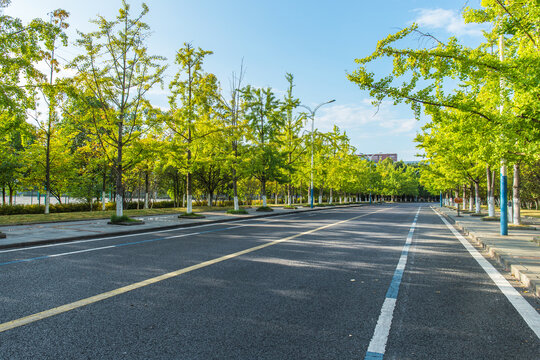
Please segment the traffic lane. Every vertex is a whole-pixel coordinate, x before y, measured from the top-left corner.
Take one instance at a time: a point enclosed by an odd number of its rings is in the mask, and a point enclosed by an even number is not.
[[[319,221],[292,223],[290,227],[282,223],[252,224],[226,232],[208,233],[180,238],[180,241],[167,241],[156,243],[147,243],[136,246],[127,246],[108,251],[77,254],[67,257],[50,259],[7,266],[0,283],[2,287],[2,322],[18,318],[68,303],[113,289],[195,264],[300,232],[336,221],[326,218]],[[346,214],[334,214],[339,219],[354,217],[355,212]],[[376,216],[367,212],[360,212],[359,215]]]
[[[3,343],[10,344],[32,339],[32,345],[26,348],[25,356],[32,357],[37,351],[51,358],[79,351],[82,358],[89,357],[117,358],[123,355],[129,358],[317,358],[333,359],[355,358],[365,350],[377,319],[378,313],[407,233],[408,227],[388,226],[383,234],[379,233],[383,227],[380,222],[368,223],[368,219],[362,218],[363,224],[347,224],[315,233],[163,282],[64,314],[2,333]],[[391,225],[400,217],[410,225],[411,215],[407,213],[392,213],[384,218]],[[372,226],[372,236],[354,235],[360,227]],[[50,333],[50,329],[55,329],[53,342],[39,334]],[[13,351],[13,347],[6,347],[5,352]]]
[[[540,341],[506,298],[479,265],[433,212],[426,208],[421,214],[413,249],[410,251],[409,259],[398,298],[385,358],[390,359],[537,359],[540,352]]]
[[[8,266],[12,267],[19,264],[23,264],[34,261],[48,260],[52,257],[56,258],[65,256],[76,255],[97,251],[109,250],[125,246],[135,246],[148,243],[162,241],[175,241],[185,237],[208,233],[217,233],[236,229],[242,227],[257,227],[257,223],[267,227],[265,224],[279,222],[285,226],[289,226],[295,228],[308,227],[314,224],[319,224],[318,219],[312,219],[308,222],[304,219],[287,219],[279,218],[277,219],[252,219],[255,221],[247,222],[248,219],[240,224],[230,224],[200,225],[195,228],[185,229],[180,229],[174,232],[170,231],[146,233],[135,235],[127,235],[109,238],[101,238],[90,240],[85,240],[72,243],[49,245],[28,248],[0,250],[0,267]],[[346,218],[349,214],[344,212],[337,214],[325,214],[319,217],[325,221]],[[299,224],[294,222],[300,220]]]
[[[361,207],[363,208],[343,209],[331,209],[309,213],[285,214],[275,217],[268,218],[248,219],[215,224],[203,224],[192,227],[184,228],[172,229],[135,234],[106,237],[63,243],[44,245],[14,249],[0,250],[0,266],[5,265],[9,262],[44,257],[60,253],[74,252],[79,251],[117,245],[132,244],[136,245],[138,242],[166,240],[168,238],[184,234],[188,234],[212,232],[217,232],[229,229],[238,226],[246,226],[245,224],[252,226],[259,223],[263,224],[282,221],[286,223],[293,221],[297,221],[303,226],[306,220],[311,222],[317,219],[341,219],[345,217],[350,213],[356,214],[359,211],[373,212],[374,207]],[[312,215],[317,215],[317,218],[311,219]]]

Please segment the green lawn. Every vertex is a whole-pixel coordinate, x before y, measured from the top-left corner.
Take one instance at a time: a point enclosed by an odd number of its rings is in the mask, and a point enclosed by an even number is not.
[[[96,211],[63,213],[39,214],[11,215],[6,215],[0,216],[0,225],[12,225],[53,222],[81,220],[102,219],[108,219],[116,213],[113,209],[109,211]],[[175,214],[179,214],[187,210],[184,208],[162,208],[159,209],[124,210],[124,214],[130,217],[153,215]],[[226,211],[230,207],[194,207],[193,212],[199,212],[213,210],[219,210]]]

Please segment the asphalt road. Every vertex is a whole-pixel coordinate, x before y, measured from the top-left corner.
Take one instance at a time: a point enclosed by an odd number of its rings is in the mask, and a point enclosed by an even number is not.
[[[364,359],[374,335],[390,287],[396,285],[396,266],[407,248],[407,260],[398,288],[384,355],[384,359],[540,359],[540,340],[497,287],[427,204],[402,204],[328,210],[130,236],[0,252],[0,359]],[[414,231],[410,227],[420,206]],[[405,244],[408,234],[412,234],[410,246]]]

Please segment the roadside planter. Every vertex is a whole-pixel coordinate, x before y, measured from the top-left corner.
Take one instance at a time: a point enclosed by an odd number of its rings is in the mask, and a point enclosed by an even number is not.
[[[130,218],[126,215],[122,216],[118,216],[114,215],[112,216],[111,217],[111,221],[108,222],[108,224],[113,225],[131,226],[144,224],[144,221]]]

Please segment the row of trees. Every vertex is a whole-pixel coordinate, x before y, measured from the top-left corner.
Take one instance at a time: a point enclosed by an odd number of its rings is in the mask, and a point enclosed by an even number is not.
[[[190,214],[194,195],[206,194],[210,206],[217,193],[234,199],[235,210],[239,205],[239,197],[251,200],[257,189],[265,207],[267,194],[284,194],[288,205],[309,189],[311,137],[303,131],[306,115],[297,111],[300,101],[294,95],[294,78],[286,73],[288,91],[283,99],[278,99],[271,88],[257,88],[243,84],[244,69],[232,76],[230,91],[225,95],[216,76],[204,71],[204,60],[213,53],[187,44],[177,51],[175,62],[177,72],[168,85],[169,109],[163,110],[150,103],[148,95],[152,88],[164,85],[164,75],[167,68],[166,59],[148,53],[147,44],[150,28],[142,21],[149,8],[144,4],[140,13],[133,17],[129,5],[125,1],[116,18],[110,21],[99,15],[93,22],[98,30],[80,34],[75,44],[81,53],[67,64],[74,76],[57,76],[62,69],[54,53],[59,45],[66,45],[67,12],[60,10],[54,12],[49,23],[36,20],[24,26],[20,20],[3,15],[0,42],[2,67],[0,109],[0,181],[3,203],[17,190],[36,189],[45,194],[45,213],[49,212],[49,198],[54,195],[60,203],[63,193],[90,202],[101,197],[103,209],[107,192],[114,191],[117,215],[122,215],[125,197],[143,192],[147,208],[151,192],[167,193],[177,205],[185,204]],[[357,156],[345,133],[335,126],[329,133],[316,132],[313,138],[315,186],[319,191],[319,203],[324,197],[330,202],[357,194],[379,194],[391,197],[419,195],[418,168],[388,161],[377,166]],[[47,75],[37,70],[37,63],[45,63],[49,69]],[[39,100],[48,105],[45,114],[37,113]],[[27,121],[28,115],[34,118],[36,126]]]
[[[527,206],[538,205],[540,198],[540,41],[539,31],[540,5],[537,0],[484,0],[481,9],[465,8],[462,15],[465,22],[486,24],[491,29],[484,32],[484,41],[476,48],[463,46],[454,36],[445,41],[423,32],[414,24],[380,41],[374,53],[367,57],[356,60],[360,67],[348,76],[349,80],[368,90],[378,105],[386,99],[410,105],[418,119],[422,112],[430,119],[416,139],[419,148],[425,150],[427,166],[420,180],[431,192],[468,191],[475,194],[476,212],[480,211],[481,190],[485,183],[490,216],[495,214],[496,169],[502,164],[502,172],[510,165],[513,178],[514,223],[519,224],[522,198]],[[368,69],[370,63],[386,59],[393,60],[393,71],[387,76],[378,80]],[[433,43],[431,48],[409,49],[401,45],[414,35]]]

